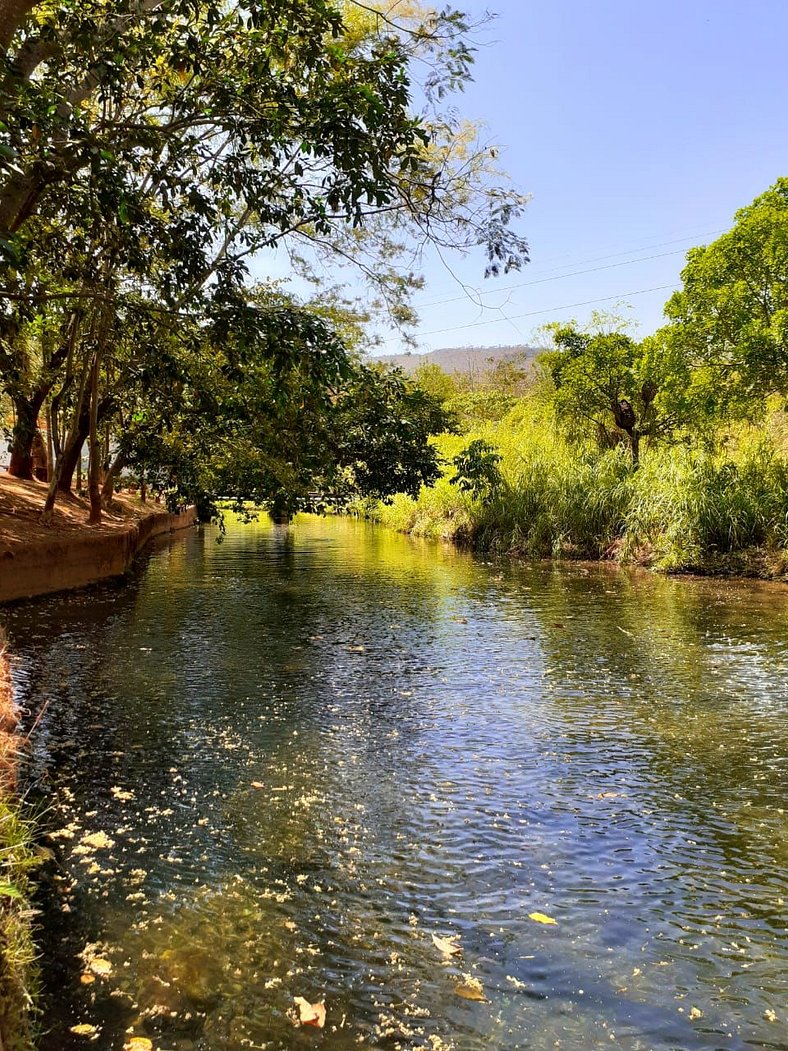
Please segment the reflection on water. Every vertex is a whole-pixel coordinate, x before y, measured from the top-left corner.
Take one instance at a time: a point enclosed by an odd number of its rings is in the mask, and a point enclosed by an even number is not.
[[[160,549],[131,583],[17,606],[5,612],[21,699],[39,723],[31,768],[36,793],[45,801],[55,854],[42,904],[47,917],[45,1051],[121,1049],[133,1034],[171,1051],[240,1051],[245,1048],[587,1049],[786,1048],[785,768],[788,704],[788,589],[619,574],[602,568],[491,565],[354,522],[305,518],[290,530],[262,525],[233,528],[222,546],[202,534]],[[327,1003],[326,1029],[296,1028],[291,1015],[294,996]],[[461,954],[444,955],[431,936],[459,936]],[[484,1002],[457,995],[470,976],[482,984]]]

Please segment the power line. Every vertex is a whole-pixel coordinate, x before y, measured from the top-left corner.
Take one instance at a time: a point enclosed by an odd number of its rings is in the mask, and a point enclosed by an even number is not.
[[[589,269],[575,271],[553,277],[542,278],[478,292],[479,297],[488,296],[528,286],[535,285],[600,271],[680,254],[684,254],[684,249],[623,261]],[[425,303],[417,304],[419,309],[450,303],[468,300],[473,301],[471,296],[466,293],[465,295],[434,300]],[[637,251],[652,247],[656,248],[663,247],[689,240],[694,240],[694,236],[690,236],[630,250]],[[600,261],[629,253],[619,252],[584,260],[581,264]],[[722,231],[716,230],[696,236],[711,236]]]
[[[530,317],[588,305],[631,297],[657,291],[663,291],[669,289],[674,290],[679,286],[674,283],[667,285],[638,290],[590,300],[577,302],[533,311],[507,318],[500,318],[477,322],[454,327],[420,333],[419,336],[428,336],[486,326],[504,321],[515,321]],[[400,337],[389,337],[382,342],[391,342]]]
[[[508,292],[517,289],[584,275],[661,258],[684,254],[682,249],[672,251],[639,258],[571,272],[553,277],[548,277],[520,283],[502,288],[480,293],[480,295],[492,295],[498,292]],[[430,304],[426,304],[423,306],[439,305],[443,303],[450,303],[468,299],[468,296],[459,296],[451,299],[443,300]],[[482,309],[499,309],[494,307],[486,307],[482,304]]]

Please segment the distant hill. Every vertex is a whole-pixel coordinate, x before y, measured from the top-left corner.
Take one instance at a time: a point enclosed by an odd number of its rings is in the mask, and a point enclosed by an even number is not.
[[[447,373],[477,376],[481,376],[499,361],[516,361],[522,364],[532,363],[536,355],[541,352],[541,348],[523,345],[506,346],[445,348],[425,353],[408,353],[376,356],[371,360],[384,362],[397,366],[411,376],[421,364],[436,364]]]

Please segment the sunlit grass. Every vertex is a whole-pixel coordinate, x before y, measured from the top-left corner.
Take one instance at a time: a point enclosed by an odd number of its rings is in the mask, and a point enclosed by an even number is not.
[[[725,559],[732,559],[729,569],[748,570],[740,555],[768,561],[770,575],[782,574],[788,561],[788,432],[783,413],[773,413],[763,431],[741,426],[720,438],[716,451],[694,446],[689,436],[672,446],[647,450],[636,472],[624,447],[600,451],[591,443],[570,443],[538,401],[525,398],[501,421],[483,423],[461,436],[443,435],[435,440],[445,463],[444,475],[433,488],[423,488],[416,500],[400,495],[390,503],[367,506],[366,513],[388,527],[421,536],[454,540],[488,552],[536,557],[613,558],[624,563],[646,564],[666,571],[725,568]],[[453,457],[476,438],[491,443],[500,453],[501,486],[484,500],[475,499],[451,483]]]

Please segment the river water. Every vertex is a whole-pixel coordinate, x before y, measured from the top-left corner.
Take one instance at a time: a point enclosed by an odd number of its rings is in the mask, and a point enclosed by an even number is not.
[[[44,1000],[42,1051],[147,1047],[172,1051],[312,1048],[549,1049],[787,1048],[786,832],[788,728],[788,588],[662,578],[599,567],[496,564],[349,520],[303,518],[293,527],[233,524],[223,544],[209,530],[156,549],[129,581],[5,609],[19,698],[36,725],[28,774],[30,796],[50,833],[41,904]],[[295,1024],[294,997],[326,1004],[325,1029]]]

